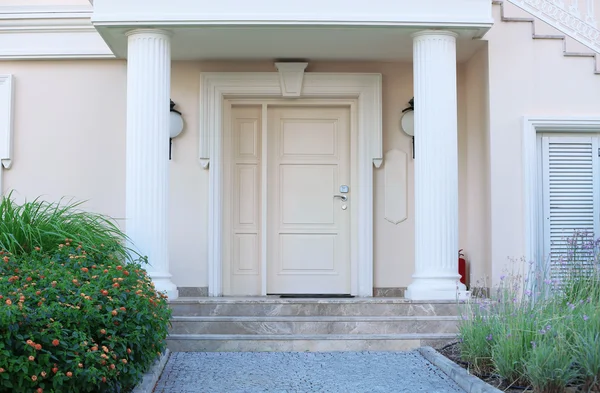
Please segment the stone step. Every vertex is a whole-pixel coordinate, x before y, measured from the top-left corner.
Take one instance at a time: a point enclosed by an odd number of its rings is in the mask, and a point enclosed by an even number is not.
[[[448,301],[434,302],[428,301],[422,302],[409,300],[402,298],[360,298],[338,299],[283,299],[276,297],[237,298],[219,297],[207,298],[180,298],[169,302],[173,312],[173,316],[363,316],[459,316],[459,307],[457,302]]]
[[[326,334],[332,335],[345,334],[394,334],[417,333],[457,333],[457,325],[458,317],[454,316],[379,316],[375,317],[355,316],[278,316],[260,317],[250,316],[240,317],[220,316],[206,317],[184,316],[176,316],[171,319],[171,325],[170,334],[212,334],[277,335]]]
[[[412,350],[422,346],[428,346],[437,347],[457,339],[456,334],[423,334],[414,333],[410,334],[348,334],[278,335],[274,334],[264,335],[220,334],[170,334],[167,339],[167,347],[174,352],[193,352],[197,351],[218,352],[240,351],[245,352],[283,351],[302,352],[353,351],[401,351]]]

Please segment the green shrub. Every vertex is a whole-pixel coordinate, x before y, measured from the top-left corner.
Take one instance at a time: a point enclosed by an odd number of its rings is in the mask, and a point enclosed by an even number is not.
[[[101,246],[86,249],[68,239],[54,249],[34,250],[30,253],[13,255],[8,253],[0,254],[0,392],[126,392],[132,388],[164,349],[170,312],[164,295],[159,294],[139,262],[122,263],[118,246]]]
[[[11,197],[12,193],[7,196],[3,197],[0,203],[0,250],[4,250],[16,255],[30,253],[38,246],[41,250],[53,250],[68,237],[77,243],[81,243],[91,246],[99,246],[103,244],[109,247],[113,247],[116,254],[123,259],[128,259],[132,251],[118,245],[125,240],[126,236],[111,219],[102,215],[78,209],[84,202],[52,203],[38,199],[18,205]]]
[[[492,371],[493,367],[492,358],[492,346],[495,336],[493,315],[491,318],[489,311],[490,303],[483,298],[475,302],[466,304],[463,309],[462,316],[463,321],[459,324],[459,332],[461,339],[460,351],[462,360],[468,363],[474,372],[479,375],[486,374]]]
[[[574,367],[574,358],[564,338],[560,334],[556,335],[547,332],[539,341],[532,344],[532,348],[527,355],[527,358],[524,363],[527,377],[534,388],[534,392],[539,393],[560,393],[564,392],[566,387],[576,379],[577,373]]]
[[[480,310],[467,314],[459,324],[461,343],[462,359],[472,364],[474,371],[497,374],[502,377],[505,386],[530,386],[540,393],[562,392],[570,384],[577,385],[587,392],[600,390],[600,240],[595,240],[586,233],[575,233],[574,237],[566,242],[569,246],[561,257],[554,259],[562,262],[560,279],[549,276],[547,269],[534,263],[529,263],[530,270],[527,275],[509,274],[501,278],[498,286],[487,299],[471,299],[468,310]],[[486,364],[486,368],[478,367],[474,353],[480,357],[491,358],[491,365]],[[489,346],[484,345],[483,337],[489,332]]]

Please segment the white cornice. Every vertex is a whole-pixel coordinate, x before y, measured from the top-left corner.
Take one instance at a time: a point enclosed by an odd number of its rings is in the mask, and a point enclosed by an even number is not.
[[[115,56],[91,23],[93,8],[89,6],[30,6],[0,7],[0,60],[39,59],[65,59],[114,58]]]

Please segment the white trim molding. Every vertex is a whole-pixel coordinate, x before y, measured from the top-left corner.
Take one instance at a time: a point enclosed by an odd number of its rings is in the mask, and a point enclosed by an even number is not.
[[[10,168],[12,164],[13,152],[13,121],[14,93],[13,76],[9,74],[7,75],[0,75],[0,197],[3,193],[3,171]]]
[[[305,73],[303,80],[301,98],[333,99],[348,98],[357,100],[358,124],[358,192],[357,200],[358,218],[358,265],[356,279],[357,296],[372,297],[373,286],[373,165],[379,166],[382,161],[382,74],[310,73]],[[209,296],[222,296],[223,292],[222,278],[223,180],[222,133],[223,121],[223,107],[225,98],[283,98],[279,72],[253,73],[225,73],[202,73],[200,91],[200,137],[199,156],[202,167],[209,168],[208,235],[208,276]]]
[[[75,59],[115,58],[116,57],[92,24],[91,19],[93,11],[92,6],[17,6],[13,7],[0,7],[0,59],[11,60],[40,59]]]
[[[537,144],[537,132],[559,132],[563,133],[580,132],[600,132],[600,117],[536,117],[524,116],[523,121],[523,184],[524,222],[524,235],[525,257],[527,262],[544,263],[539,259],[543,256],[541,252],[541,234],[539,210],[539,199],[541,190],[539,188],[539,172]]]

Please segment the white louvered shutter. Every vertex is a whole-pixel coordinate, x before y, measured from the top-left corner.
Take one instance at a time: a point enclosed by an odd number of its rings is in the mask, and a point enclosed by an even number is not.
[[[573,237],[575,231],[586,232],[590,241],[599,236],[599,204],[598,137],[595,135],[570,137],[552,136],[542,138],[542,145],[544,233],[544,253],[550,264],[549,268],[551,277],[557,279],[563,279],[565,270],[574,258],[569,252],[570,247],[568,239]],[[579,250],[575,257],[577,265],[585,264],[592,257],[591,250],[585,252]]]

